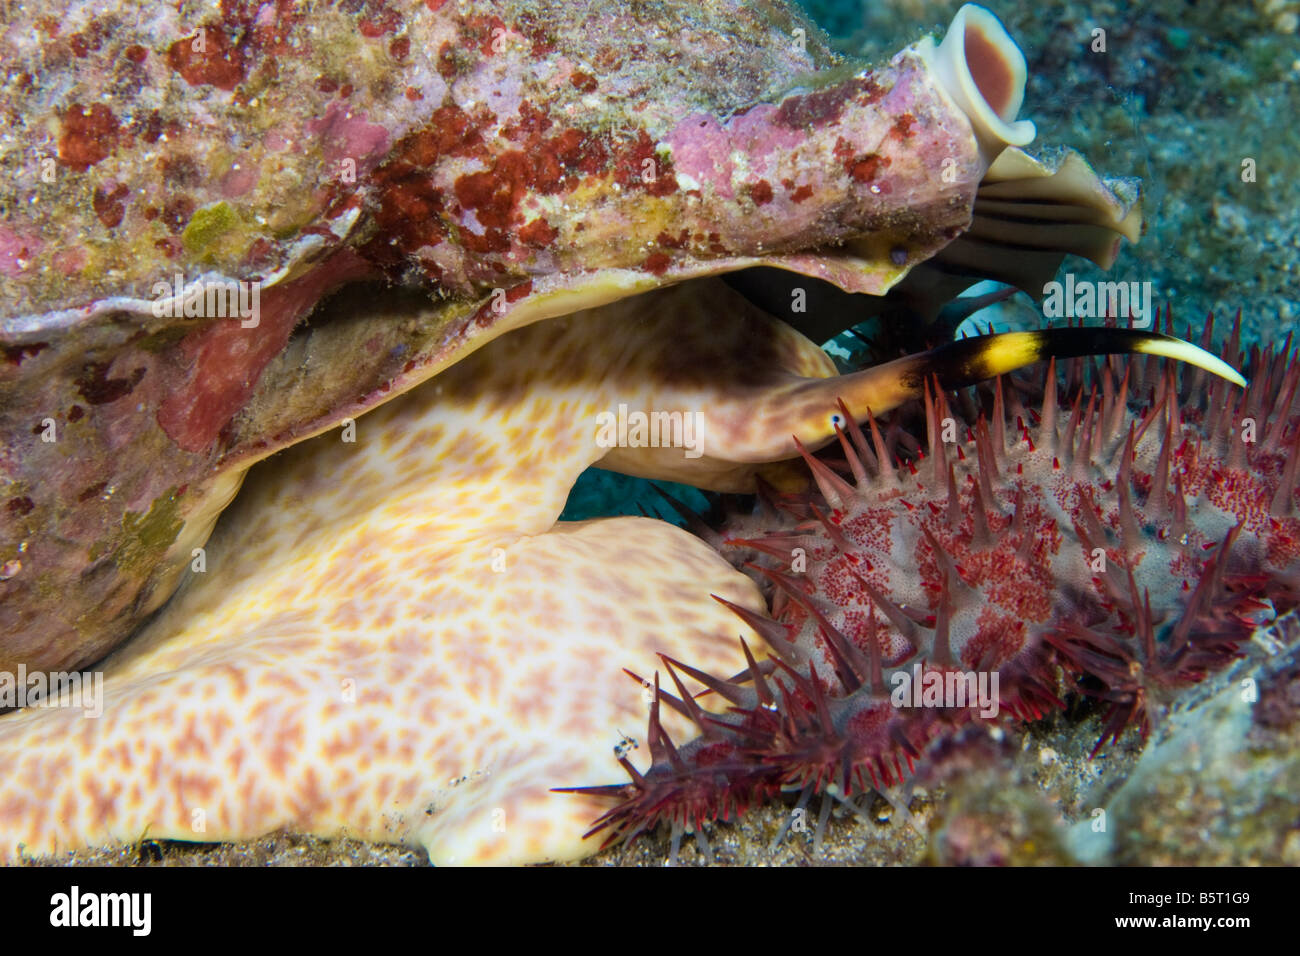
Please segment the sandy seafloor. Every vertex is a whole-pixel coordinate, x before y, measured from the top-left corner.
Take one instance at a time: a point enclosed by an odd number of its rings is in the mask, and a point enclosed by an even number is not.
[[[1143,178],[1147,227],[1140,246],[1126,248],[1109,278],[1154,282],[1156,301],[1172,303],[1176,318],[1197,333],[1208,310],[1229,318],[1241,307],[1246,342],[1275,343],[1300,317],[1300,1],[1268,0],[1224,4],[1167,0],[1143,4],[1027,0],[990,4],[1026,52],[1030,77],[1022,114],[1038,123],[1037,145],[1074,146],[1106,173]],[[1103,727],[1099,710],[1085,703],[1036,724],[1006,727],[957,749],[940,785],[919,781],[894,801],[906,800],[913,826],[883,797],[868,806],[865,819],[845,811],[832,814],[819,853],[812,844],[819,803],[810,804],[808,830],[771,845],[795,800],[754,810],[736,823],[712,825],[705,830],[716,863],[736,865],[899,864],[1300,864],[1300,721],[1300,651],[1272,655],[1262,634],[1246,659],[1183,695],[1145,743],[1132,729],[1095,759],[1088,756]],[[428,862],[423,851],[351,841],[277,835],[239,844],[202,845],[163,842],[66,856],[57,862],[106,865],[418,865]],[[885,57],[926,31],[941,31],[959,4],[929,0],[805,0],[804,5],[843,51]],[[636,512],[637,501],[651,503],[644,484],[595,472],[576,492],[566,517]],[[661,833],[600,853],[584,865],[662,865],[669,856],[669,835]],[[998,314],[999,327],[1032,325],[1039,313],[1020,295]],[[685,838],[678,859],[683,866],[703,862],[693,838]],[[1107,53],[1087,49],[1097,27],[1107,30]],[[1256,182],[1241,182],[1241,162],[1255,159]],[[1093,266],[1072,258],[1064,268],[1092,278]],[[1241,681],[1256,679],[1260,702],[1246,700]],[[609,781],[618,783],[622,774],[611,759]],[[1279,622],[1293,636],[1300,623]]]

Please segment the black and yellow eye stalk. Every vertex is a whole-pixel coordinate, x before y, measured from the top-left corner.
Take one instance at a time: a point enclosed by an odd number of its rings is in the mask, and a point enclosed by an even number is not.
[[[1190,364],[1244,388],[1246,379],[1222,359],[1187,341],[1156,332],[1102,327],[1074,327],[994,334],[963,339],[849,374],[825,379],[801,379],[790,386],[781,402],[767,401],[764,412],[769,422],[788,421],[788,429],[771,429],[794,436],[812,449],[833,438],[832,416],[842,401],[852,415],[861,420],[884,413],[924,394],[925,382],[937,380],[940,389],[956,389],[986,381],[1042,361],[1077,357],[1133,354],[1159,356]]]
[[[881,370],[903,363],[914,364],[923,378],[936,374],[943,388],[958,388],[996,377],[1039,361],[1116,354],[1139,354],[1165,357],[1196,366],[1244,388],[1247,382],[1238,372],[1220,358],[1193,344],[1172,336],[1148,331],[1100,327],[1077,327],[1002,333],[963,339],[881,366]]]

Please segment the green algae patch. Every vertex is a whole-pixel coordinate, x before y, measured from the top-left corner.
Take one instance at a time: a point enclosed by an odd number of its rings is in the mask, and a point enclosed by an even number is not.
[[[178,487],[174,486],[153,502],[149,510],[143,513],[128,511],[122,517],[122,534],[115,561],[122,570],[131,573],[148,573],[174,543],[184,524],[177,498]]]
[[[225,201],[196,210],[181,236],[183,247],[190,255],[209,263],[222,259],[229,260],[238,257],[250,244],[243,221],[236,211]]]

